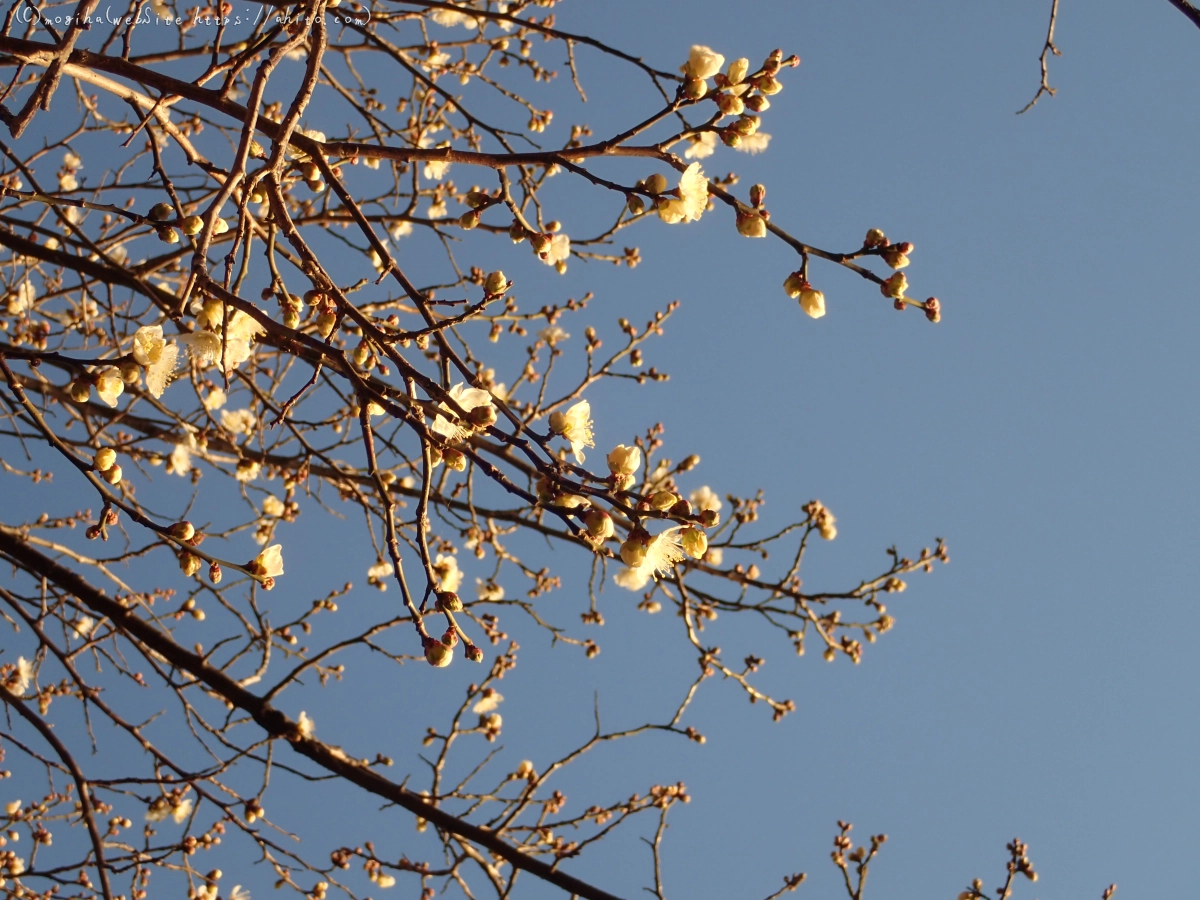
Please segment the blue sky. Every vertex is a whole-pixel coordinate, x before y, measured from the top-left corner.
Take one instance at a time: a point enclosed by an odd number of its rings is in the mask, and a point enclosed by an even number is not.
[[[730,685],[708,684],[687,721],[709,737],[705,747],[657,737],[601,750],[562,778],[570,798],[620,797],[656,781],[687,781],[694,801],[672,813],[664,865],[670,897],[765,897],[787,872],[809,872],[802,896],[833,896],[838,888],[827,856],[838,817],[891,837],[872,873],[875,897],[952,897],[975,876],[1000,884],[1006,840],[1024,838],[1042,879],[1017,895],[1044,899],[1097,896],[1112,881],[1126,897],[1188,895],[1193,876],[1178,860],[1200,839],[1194,572],[1197,525],[1197,287],[1188,262],[1195,229],[1199,32],[1166,2],[1063,4],[1049,79],[1059,94],[1016,116],[1035,91],[1049,3],[879,2],[714,4],[569,1],[556,8],[560,28],[600,37],[667,69],[681,64],[693,42],[756,61],[776,46],[803,57],[764,118],[771,150],[754,158],[719,150],[704,169],[766,184],[773,219],[814,246],[850,251],[870,226],[917,245],[908,273],[914,296],[941,297],[945,319],[934,327],[912,310],[902,315],[860,278],[814,262],[810,277],[827,294],[828,316],[810,321],[779,287],[796,261],[778,242],[741,239],[723,214],[673,228],[651,220],[632,237],[645,261],[634,271],[574,261],[565,277],[512,259],[510,247],[481,243],[468,262],[516,273],[525,308],[594,290],[589,313],[563,325],[580,340],[584,323],[641,319],[674,298],[683,306],[646,360],[672,374],[669,382],[640,389],[607,385],[592,396],[599,452],[663,420],[671,457],[700,453],[695,483],[742,495],[766,488],[763,528],[799,517],[800,504],[819,496],[839,517],[840,537],[814,551],[804,577],[811,588],[839,587],[883,566],[888,545],[912,553],[944,536],[953,560],[888,604],[898,624],[854,666],[792,655],[787,642],[723,617],[712,629],[731,660],[752,651],[765,658],[764,686],[796,701],[799,711],[778,724]],[[524,646],[521,666],[505,683],[503,760],[544,762],[588,736],[595,696],[606,725],[635,724],[672,708],[695,665],[675,619],[638,614],[631,595],[611,588],[604,595],[601,655],[591,662],[513,624]],[[349,744],[369,711],[363,749],[391,751],[399,773],[422,770],[413,747],[477,673],[409,667],[382,698],[369,665],[309,707],[324,738]],[[593,101],[555,120],[556,129],[585,120],[601,135],[654,108],[645,80],[581,50],[579,71]],[[649,883],[649,854],[631,833],[567,868],[628,898]],[[297,583],[323,594],[328,534],[315,514],[286,534]],[[560,551],[545,558],[564,572],[564,589],[547,608],[573,627],[586,601],[578,559]],[[595,194],[564,185],[554,212],[571,234],[587,234]],[[352,843],[360,806],[330,806],[320,827],[345,822]],[[344,554],[354,579],[371,561],[348,529]],[[360,588],[353,596],[371,616],[396,597]],[[248,870],[241,883],[268,890],[271,875]],[[416,856],[404,823],[392,848]],[[526,883],[535,898],[558,892]]]

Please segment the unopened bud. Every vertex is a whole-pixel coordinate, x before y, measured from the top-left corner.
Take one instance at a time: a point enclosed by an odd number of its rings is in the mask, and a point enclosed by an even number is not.
[[[170,220],[175,217],[175,210],[171,203],[163,202],[153,205],[148,216],[151,220],[160,222]]]
[[[461,472],[466,470],[467,466],[467,458],[465,454],[454,448],[445,448],[442,452],[442,456],[443,460],[449,469]]]
[[[468,643],[465,648],[465,656],[468,661],[476,663],[482,662],[484,655],[482,649],[472,644]]]
[[[675,503],[679,499],[677,495],[670,491],[659,491],[652,495],[650,499],[650,503],[653,508],[658,511],[665,511],[671,508]]]
[[[648,540],[648,535],[639,529],[634,531],[621,545],[620,553],[623,563],[632,568],[638,568],[645,560],[647,554]]]
[[[632,215],[637,215],[644,211],[646,203],[641,196],[634,194],[629,194],[627,202],[627,208]]]
[[[426,644],[425,649],[425,656],[430,665],[437,667],[446,667],[452,662],[453,656],[453,648],[446,645],[440,641],[430,638]]]
[[[880,287],[882,293],[885,297],[894,298],[899,298],[903,297],[907,288],[907,279],[903,272],[896,272],[882,283]]]
[[[660,173],[654,173],[645,180],[645,189],[652,194],[660,194],[667,190],[668,184],[667,179]]]
[[[121,482],[122,478],[122,471],[120,466],[115,464],[110,467],[100,472],[100,476],[108,483],[115,486]]]
[[[116,461],[117,456],[115,450],[110,447],[102,447],[94,454],[94,462],[95,468],[99,471],[103,471],[111,468]]]
[[[83,403],[88,401],[90,394],[90,386],[86,381],[78,380],[71,382],[68,390],[72,400],[79,403]]]
[[[745,109],[745,104],[741,97],[732,94],[722,93],[717,95],[716,99],[717,105],[723,114],[732,116],[741,115]]]
[[[683,88],[684,95],[690,99],[697,100],[704,96],[707,92],[708,87],[704,79],[689,78],[684,81]]]
[[[717,526],[720,521],[720,515],[716,510],[706,509],[699,514],[699,518],[702,525],[707,528],[712,528]]]
[[[924,305],[926,318],[931,322],[936,323],[941,320],[940,303],[936,297],[931,297],[926,300]]]
[[[489,273],[486,277],[484,285],[485,292],[490,296],[499,296],[506,292],[509,287],[509,283],[502,271],[498,270]]]
[[[683,530],[681,537],[681,544],[684,551],[694,559],[701,559],[707,551],[708,541],[705,532],[701,529],[689,527]]]
[[[450,591],[439,591],[437,594],[436,607],[438,611],[445,612],[456,613],[462,611],[464,606],[458,594]]]
[[[195,527],[188,521],[181,521],[175,523],[168,528],[168,534],[172,537],[180,541],[188,541],[195,535]]]
[[[756,86],[761,93],[768,96],[774,95],[781,91],[783,86],[780,82],[770,75],[759,78],[756,82]]]
[[[221,583],[222,575],[222,571],[220,566],[218,563],[214,562],[210,564],[209,571],[209,579],[215,584]]]
[[[756,207],[760,207],[765,203],[766,190],[765,186],[761,184],[755,184],[750,187],[749,196],[751,204]]]
[[[469,191],[465,198],[465,203],[473,209],[478,209],[488,204],[492,198],[487,193],[480,191]]]
[[[182,231],[187,235],[192,236],[200,233],[203,228],[203,221],[201,217],[197,215],[189,215],[182,220],[181,227]]]
[[[749,70],[749,60],[746,58],[740,58],[731,62],[728,67],[726,75],[727,83],[732,86],[741,83],[745,78]]]
[[[670,515],[678,517],[689,516],[692,514],[692,510],[691,503],[686,499],[680,498],[667,510]]]
[[[722,143],[731,148],[736,148],[742,143],[742,136],[732,129],[728,128],[721,130],[719,133]]]
[[[593,539],[601,542],[614,535],[615,530],[611,516],[604,510],[593,507],[586,512],[583,518],[584,525],[588,535]]]
[[[806,314],[812,318],[819,318],[825,315],[826,310],[824,296],[822,292],[814,289],[810,286],[800,292],[799,302],[802,309]]]
[[[768,109],[771,104],[767,97],[758,94],[754,94],[745,100],[747,108],[756,113],[760,113]]]
[[[189,577],[196,574],[199,570],[201,566],[201,561],[199,557],[187,551],[179,552],[178,558],[179,566],[182,572]]]
[[[509,236],[514,243],[520,243],[526,238],[527,234],[526,229],[518,220],[514,219],[509,228]]]
[[[157,234],[161,241],[171,244],[178,243],[180,239],[178,234],[173,227],[158,227]]]
[[[336,321],[336,316],[333,312],[325,311],[320,314],[315,322],[317,332],[324,338],[328,338],[333,331]]]
[[[751,238],[761,238],[766,236],[767,232],[766,222],[761,214],[754,210],[738,209],[736,216],[736,228],[741,235]]]
[[[907,267],[910,263],[909,257],[898,249],[898,245],[894,245],[883,250],[881,255],[885,262],[892,268],[898,270]]]
[[[476,429],[482,431],[494,424],[498,418],[497,410],[489,403],[476,407],[468,411],[466,418]]]
[[[479,222],[479,213],[474,210],[469,210],[461,215],[458,220],[459,226],[466,230],[470,230],[476,227]]]

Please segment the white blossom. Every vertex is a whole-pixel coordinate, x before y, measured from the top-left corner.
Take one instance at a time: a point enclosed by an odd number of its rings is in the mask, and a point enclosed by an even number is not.
[[[22,656],[18,658],[15,675],[16,675],[15,693],[22,694],[27,690],[33,678],[33,668],[31,663]]]
[[[705,45],[692,45],[688,61],[681,69],[687,76],[697,79],[706,79],[712,77],[718,73],[724,65],[725,57]]]
[[[757,154],[766,150],[771,139],[771,135],[761,131],[743,138],[735,148],[737,151],[752,154]]]
[[[439,581],[438,590],[442,591],[457,592],[464,576],[458,567],[456,556],[452,555],[438,554],[433,565],[433,570]]]
[[[470,413],[473,409],[491,406],[492,396],[488,391],[477,388],[466,388],[462,382],[452,387],[448,393],[449,398],[458,404],[465,413]],[[435,418],[431,430],[452,442],[462,440],[471,435],[472,430],[456,423],[439,413]],[[452,408],[444,402],[438,408],[454,416]]]
[[[555,265],[560,262],[564,262],[568,260],[570,255],[570,239],[566,233],[559,233],[552,236],[549,247],[544,252],[543,262],[548,265]]]
[[[711,510],[719,513],[723,505],[719,496],[709,486],[704,485],[694,491],[689,495],[689,499],[694,510],[698,511],[707,510]]]
[[[564,331],[560,326],[554,325],[541,330],[538,333],[539,338],[548,344],[554,345],[563,340],[569,339],[570,335]]]
[[[549,424],[552,433],[562,436],[571,444],[571,448],[577,462],[581,464],[586,460],[582,448],[595,446],[593,436],[589,401],[583,400],[570,407],[565,413],[558,411],[551,414]]]
[[[315,731],[315,722],[309,717],[305,711],[301,711],[297,720],[297,728],[302,737],[311,739]]]
[[[281,545],[275,544],[261,551],[252,562],[251,566],[258,575],[265,577],[276,577],[284,574]]]
[[[666,197],[661,200],[658,209],[659,218],[670,224],[699,220],[708,203],[708,183],[698,162],[692,162],[682,174],[678,188],[679,198]]]
[[[250,409],[239,409],[235,410],[221,410],[220,419],[222,426],[234,434],[241,434],[249,436],[254,434],[257,421],[255,414]]]
[[[187,819],[191,812],[193,804],[193,801],[190,797],[181,801],[178,805],[173,808],[171,812],[173,820],[176,824],[181,824]]]
[[[493,601],[502,599],[505,595],[505,591],[503,587],[490,580],[486,581],[476,577],[476,594],[479,600],[484,601]]]
[[[215,411],[224,406],[227,400],[227,395],[224,389],[220,387],[214,387],[208,392],[203,401],[204,407],[210,411]]]
[[[714,153],[717,141],[716,132],[708,131],[688,137],[689,146],[684,153],[685,158],[699,160],[709,157]]]
[[[435,23],[444,27],[452,27],[460,25],[469,28],[477,27],[477,19],[464,13],[447,9],[436,9],[432,11],[431,18]]]
[[[650,578],[650,574],[643,567],[633,568],[626,566],[616,572],[613,580],[619,586],[627,590],[634,591],[643,590]]]
[[[500,703],[504,700],[503,695],[493,689],[485,689],[484,693],[480,700],[475,703],[472,708],[473,712],[479,714],[492,712],[498,708]]]
[[[98,374],[96,383],[97,393],[104,402],[111,407],[115,407],[118,399],[124,390],[124,383],[119,369],[110,366],[105,368]]]

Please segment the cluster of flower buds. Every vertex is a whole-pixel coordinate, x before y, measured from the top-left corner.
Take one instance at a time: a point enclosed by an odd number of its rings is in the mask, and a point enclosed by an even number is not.
[[[754,184],[750,190],[751,207],[746,207],[739,203],[736,215],[736,226],[739,233],[746,237],[757,238],[765,237],[767,233],[767,223],[771,214],[764,208],[766,192],[765,186],[761,184]]]
[[[321,171],[318,165],[314,162],[310,160],[299,164],[299,172],[309,189],[316,193],[320,193],[324,191],[325,187]]]
[[[801,508],[808,516],[810,521],[818,530],[822,538],[826,540],[832,540],[837,537],[836,519],[829,509],[818,500],[812,500]]]
[[[824,295],[821,291],[814,289],[804,277],[801,271],[792,272],[786,279],[783,286],[788,296],[799,301],[800,306],[807,315],[815,319],[824,316],[826,311]]]
[[[109,484],[116,485],[122,481],[122,469],[116,462],[117,456],[115,450],[110,447],[102,447],[94,455],[93,460],[95,471]]]

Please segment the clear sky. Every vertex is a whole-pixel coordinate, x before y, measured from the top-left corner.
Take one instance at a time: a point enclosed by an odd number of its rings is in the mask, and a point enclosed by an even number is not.
[[[772,0],[744,4],[569,0],[555,8],[559,28],[598,37],[665,69],[679,66],[694,42],[757,62],[776,46],[803,57],[764,118],[771,149],[755,157],[719,150],[704,169],[766,184],[772,218],[805,241],[828,250],[855,250],[870,226],[917,245],[908,273],[914,296],[939,296],[945,319],[933,327],[917,312],[896,313],[869,283],[815,260],[810,275],[827,297],[828,315],[814,322],[780,288],[796,261],[779,242],[742,240],[724,214],[681,228],[651,221],[621,242],[639,245],[644,261],[635,271],[573,261],[566,277],[511,261],[508,246],[483,247],[471,263],[528,274],[519,289],[526,308],[594,290],[591,314],[564,324],[579,346],[584,323],[642,318],[674,298],[683,306],[646,360],[672,374],[669,382],[640,389],[606,385],[591,398],[599,452],[663,420],[672,458],[699,452],[695,483],[744,496],[765,487],[764,528],[798,518],[800,505],[817,496],[839,516],[839,538],[816,548],[804,578],[811,589],[836,588],[884,566],[891,543],[910,554],[944,536],[953,559],[888,603],[898,623],[857,665],[792,655],[788,642],[723,617],[711,630],[730,658],[764,656],[763,685],[799,706],[779,724],[731,685],[708,685],[687,721],[709,737],[704,747],[660,736],[605,749],[562,777],[569,798],[618,797],[657,781],[686,781],[694,800],[672,813],[664,865],[668,897],[764,897],[796,870],[811,878],[796,896],[835,897],[831,844],[837,818],[891,838],[871,872],[875,898],[954,897],[974,876],[999,885],[1008,839],[1022,837],[1042,878],[1018,897],[1095,898],[1113,881],[1123,897],[1189,896],[1195,886],[1187,860],[1200,840],[1196,663],[1197,414],[1199,308],[1191,263],[1196,225],[1200,32],[1165,1],[1063,3],[1049,78],[1059,93],[1017,117],[1037,88],[1049,0],[800,3]],[[596,660],[513,625],[526,650],[505,690],[503,760],[544,762],[588,736],[595,697],[608,727],[663,717],[694,670],[677,619],[637,613],[633,596],[610,586],[605,594]],[[308,707],[327,740],[369,717],[370,749],[393,753],[398,773],[423,771],[415,742],[477,673],[459,665],[442,674],[420,666],[381,697],[366,673]],[[581,49],[579,73],[592,101],[552,127],[586,120],[600,136],[654,108],[645,79]],[[320,595],[330,545],[368,565],[373,558],[316,516],[288,527],[289,574]],[[650,882],[649,853],[631,832],[566,869],[627,898]],[[547,608],[575,630],[586,600],[572,556],[556,553],[567,583]],[[587,233],[592,193],[564,187],[557,216],[572,235]],[[322,806],[322,828],[348,824],[351,843],[357,810]],[[422,855],[405,820],[392,838],[396,854]],[[249,868],[240,880],[265,897],[273,875]],[[359,587],[364,605],[396,600]],[[559,893],[526,880],[530,897]],[[316,793],[277,801],[312,806]],[[463,559],[468,584],[483,573]],[[307,123],[322,128],[318,104]]]

